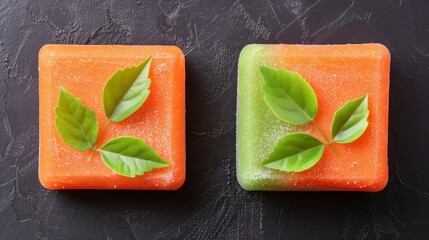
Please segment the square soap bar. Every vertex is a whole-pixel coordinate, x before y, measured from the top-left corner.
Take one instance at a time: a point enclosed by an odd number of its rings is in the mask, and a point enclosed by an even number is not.
[[[237,175],[240,185],[247,190],[307,190],[324,191],[329,190],[364,191],[372,192],[382,190],[387,183],[388,177],[387,152],[388,134],[388,112],[390,53],[385,46],[378,44],[359,44],[355,45],[248,45],[241,51],[238,70],[237,141]],[[313,124],[301,125],[292,125],[278,119],[265,102],[262,88],[263,78],[260,72],[260,65],[276,68],[280,68],[299,73],[313,88],[317,96],[319,109],[315,119],[324,133],[330,133],[332,120],[336,111],[348,101],[359,98],[368,93],[369,115],[369,126],[360,138],[350,144],[339,144],[333,143],[340,156],[336,156],[332,149],[326,147],[322,159],[311,168],[302,172],[284,172],[263,167],[262,163],[272,151],[277,142],[289,132],[307,132],[320,139],[324,139]]]
[[[181,50],[173,46],[90,46],[68,45],[46,45],[39,51],[39,127],[40,135],[39,158],[39,180],[46,189],[124,189],[147,190],[174,190],[182,186],[185,179],[185,67],[184,56]],[[109,140],[119,136],[131,136],[143,139],[147,143],[164,159],[169,162],[171,166],[154,170],[133,178],[124,177],[116,174],[104,164],[99,153],[95,153],[89,161],[88,158],[91,151],[79,152],[66,145],[61,138],[55,126],[55,109],[58,103],[60,85],[76,96],[81,99],[83,104],[94,110],[100,127],[99,134],[108,120],[104,113],[102,97],[102,91],[104,86],[113,73],[122,68],[137,65],[144,61],[149,55],[153,57],[150,69],[149,77],[152,81],[150,88],[150,95],[141,107],[132,115],[120,123],[110,123],[99,145],[100,147]]]

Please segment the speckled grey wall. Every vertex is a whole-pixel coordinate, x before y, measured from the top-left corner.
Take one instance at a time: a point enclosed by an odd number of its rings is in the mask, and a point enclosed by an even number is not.
[[[344,0],[260,1],[210,1],[94,1],[2,0],[0,4],[0,239],[290,239],[429,239],[429,160],[427,156],[429,143],[429,18],[427,14],[429,0],[405,0],[378,1],[372,0],[348,1]],[[314,44],[380,42],[389,48],[392,55],[389,148],[390,181],[386,189],[380,193],[313,192],[246,192],[238,186],[235,174],[235,116],[237,59],[241,48],[248,43],[295,43]],[[186,55],[187,87],[187,180],[183,188],[175,192],[91,191],[45,191],[37,180],[38,142],[38,89],[37,54],[40,47],[47,43],[94,44],[169,44],[179,46]]]

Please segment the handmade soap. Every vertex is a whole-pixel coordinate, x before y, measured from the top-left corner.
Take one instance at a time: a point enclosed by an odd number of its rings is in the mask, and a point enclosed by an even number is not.
[[[237,177],[241,186],[247,190],[319,190],[378,191],[383,189],[387,183],[388,177],[387,152],[388,134],[388,111],[390,54],[385,46],[378,44],[360,44],[356,45],[247,45],[240,54],[238,70],[237,137]],[[262,87],[264,81],[260,69],[261,65],[299,73],[313,88],[318,100],[318,112],[315,119],[324,133],[330,134],[333,116],[336,110],[340,109],[346,102],[368,94],[369,124],[366,130],[360,138],[349,144],[332,143],[339,155],[335,154],[331,148],[326,147],[322,158],[310,169],[300,172],[287,172],[263,167],[262,163],[269,155],[278,141],[287,134],[293,132],[309,133],[320,139],[324,139],[313,124],[293,125],[285,122],[276,117],[264,100],[264,93]]]
[[[39,154],[39,178],[42,185],[48,189],[124,189],[147,190],[174,190],[179,188],[185,180],[185,69],[184,56],[181,50],[172,46],[88,46],[66,45],[46,45],[39,51],[39,122],[40,139]],[[55,126],[55,109],[58,103],[61,86],[77,97],[81,99],[83,104],[94,110],[100,127],[98,136],[101,136],[102,128],[108,120],[104,113],[102,95],[104,86],[113,73],[122,68],[138,65],[151,55],[152,59],[149,74],[151,81],[150,94],[142,106],[128,118],[119,123],[111,122],[99,143],[100,147],[109,140],[119,136],[130,136],[142,139],[148,144],[164,159],[171,164],[167,167],[156,169],[134,178],[122,176],[115,173],[104,164],[98,151],[88,160],[91,151],[79,152],[66,145],[60,136]]]

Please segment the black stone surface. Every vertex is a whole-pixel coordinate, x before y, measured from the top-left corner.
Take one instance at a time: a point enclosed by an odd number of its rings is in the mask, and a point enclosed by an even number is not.
[[[333,0],[243,1],[212,0],[198,1],[95,1],[1,0],[0,5],[0,239],[429,239],[429,88],[429,0],[357,1]],[[311,44],[360,43],[378,42],[386,45],[392,53],[391,74],[389,148],[389,167],[390,179],[386,189],[378,193],[332,192],[246,192],[238,186],[235,173],[235,141],[236,77],[238,54],[243,46],[250,43],[296,43]],[[47,191],[42,188],[37,179],[38,155],[38,50],[47,43],[94,44],[166,44],[179,46],[186,54],[187,92],[187,180],[183,188],[175,192],[126,191]]]

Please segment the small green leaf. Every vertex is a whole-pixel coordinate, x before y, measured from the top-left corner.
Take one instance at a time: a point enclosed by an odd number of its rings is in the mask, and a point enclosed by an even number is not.
[[[317,139],[310,135],[303,133],[292,133],[287,135],[278,142],[274,148],[273,152],[269,156],[263,163],[263,166],[273,169],[290,172],[300,172],[308,169],[315,165],[321,158],[323,154],[324,150],[324,144]]]
[[[170,165],[169,163],[164,160],[148,145],[144,141],[140,139],[124,136],[126,137],[119,137],[111,140],[104,145],[100,150],[102,158],[106,165],[119,174],[128,177],[134,177],[137,175],[142,175],[146,172],[152,171],[153,169],[166,167]]]
[[[58,106],[56,108],[56,115],[55,124],[58,131],[64,142],[71,147],[79,151],[86,151],[92,148],[97,138],[99,127],[99,123],[97,122],[95,112],[82,104],[80,99],[75,97],[64,88],[60,86],[60,94]]]
[[[113,122],[120,122],[136,111],[144,102],[150,93],[149,88],[151,81],[148,77],[151,63],[151,56],[144,61],[144,62],[137,66],[133,67],[128,67],[118,71],[113,74],[106,84],[103,91],[103,103],[106,116]]]
[[[263,66],[260,66],[260,70],[264,78],[265,83],[263,86],[263,90],[265,94],[264,99],[275,115],[282,120],[294,124],[305,124],[313,120],[317,113],[318,107],[317,99],[314,91],[312,88],[299,74],[286,71],[282,69],[275,69]]]
[[[368,125],[368,118],[369,114],[368,105],[368,95],[367,95],[355,100],[347,102],[343,107],[336,112],[334,118],[332,126],[332,137],[333,141],[340,143],[349,143],[354,141],[362,135],[365,131]]]

